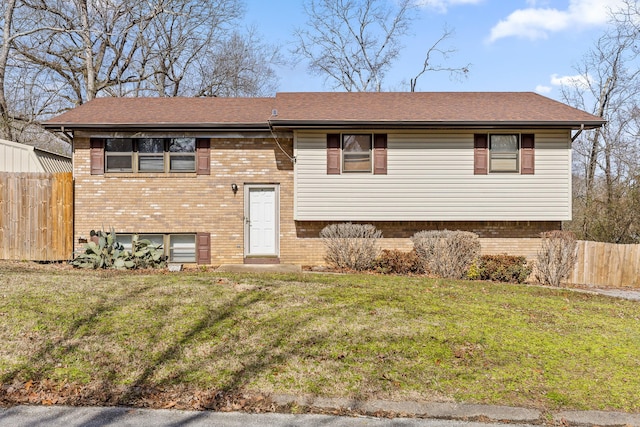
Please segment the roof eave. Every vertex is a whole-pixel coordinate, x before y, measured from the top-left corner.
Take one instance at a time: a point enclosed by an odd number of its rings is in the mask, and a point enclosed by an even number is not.
[[[598,128],[605,124],[606,120],[576,121],[406,121],[314,120],[276,120],[267,122],[249,123],[68,123],[44,122],[45,129],[65,131],[80,130],[155,130],[174,131],[207,130],[226,131],[230,130],[261,131],[269,130],[270,126],[280,129],[347,129],[352,128],[391,129],[484,129],[519,128],[571,129],[575,130],[583,128],[587,130]]]
[[[341,129],[361,127],[376,129],[389,129],[393,128],[416,129],[486,129],[509,128],[534,128],[557,129],[570,129],[575,130],[583,128],[587,130],[600,127],[606,123],[606,120],[590,121],[471,121],[354,121],[332,120],[320,121],[298,120],[271,120],[271,125],[275,128],[300,129],[320,129],[337,128]]]
[[[65,123],[45,122],[43,125],[45,129],[65,131],[82,130],[152,130],[175,131],[202,130],[209,130],[224,131],[231,130],[262,131],[269,130],[269,126],[267,122],[255,123]]]

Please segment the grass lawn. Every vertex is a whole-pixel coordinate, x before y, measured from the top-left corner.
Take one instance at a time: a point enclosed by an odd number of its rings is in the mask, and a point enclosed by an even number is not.
[[[44,391],[80,395],[92,392],[97,403],[131,403],[136,390],[188,390],[191,397],[201,393],[284,393],[367,399],[402,399],[473,402],[553,409],[566,408],[640,412],[640,303],[558,289],[520,285],[368,275],[226,275],[211,272],[145,273],[83,271],[24,263],[5,263],[0,266],[0,402],[17,389],[33,396],[37,386]]]

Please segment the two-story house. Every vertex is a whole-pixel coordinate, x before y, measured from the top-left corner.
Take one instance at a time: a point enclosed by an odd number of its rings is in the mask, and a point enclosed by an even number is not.
[[[273,98],[98,98],[46,122],[45,127],[72,135],[75,188],[74,240],[78,246],[92,229],[113,228],[125,244],[136,233],[162,244],[172,262],[211,264],[234,263],[273,263],[322,264],[325,251],[318,233],[327,224],[345,221],[371,223],[383,232],[382,247],[411,249],[410,237],[417,231],[433,229],[467,230],[479,233],[484,253],[536,254],[540,232],[561,228],[562,221],[571,219],[571,140],[581,131],[603,126],[603,119],[534,93],[458,93],[279,93]]]

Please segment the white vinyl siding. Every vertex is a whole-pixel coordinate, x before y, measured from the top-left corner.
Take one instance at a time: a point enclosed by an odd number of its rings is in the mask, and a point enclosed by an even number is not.
[[[388,133],[387,175],[352,174],[326,175],[326,133],[297,133],[295,140],[295,220],[363,221],[438,220],[476,221],[487,220],[566,220],[571,218],[571,155],[569,131],[535,131],[523,129],[510,129],[503,132],[524,133],[535,133],[535,175],[507,174],[474,175],[474,131],[451,133],[442,132]]]

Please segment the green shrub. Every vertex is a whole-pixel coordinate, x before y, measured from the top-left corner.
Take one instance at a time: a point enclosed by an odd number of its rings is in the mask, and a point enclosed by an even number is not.
[[[414,249],[408,252],[397,250],[382,250],[381,254],[376,259],[374,263],[374,270],[384,274],[398,274],[402,275],[411,274],[420,274],[424,273],[423,265],[420,259]]]
[[[478,259],[477,259],[472,262],[467,272],[467,278],[470,280],[481,280],[481,273]]]
[[[424,267],[427,272],[442,278],[460,279],[465,277],[469,268],[480,251],[480,245],[479,236],[475,233],[463,231],[436,230],[418,232],[412,236],[414,248]]]
[[[514,283],[524,283],[532,271],[532,266],[528,264],[527,259],[523,256],[512,256],[506,255],[485,255],[481,256],[468,272],[468,277],[475,279]],[[476,267],[475,272],[473,267]]]

